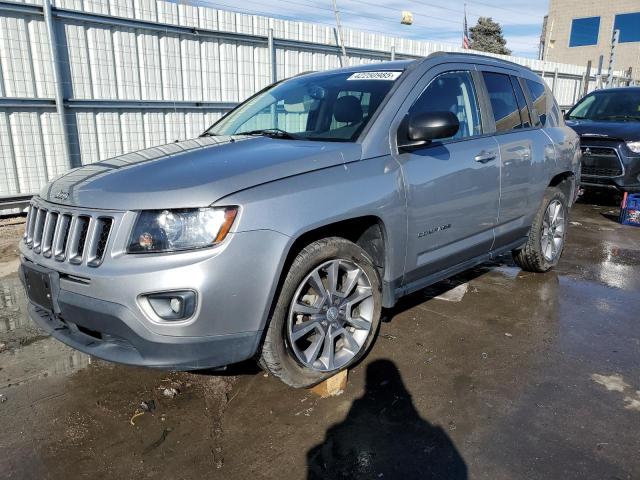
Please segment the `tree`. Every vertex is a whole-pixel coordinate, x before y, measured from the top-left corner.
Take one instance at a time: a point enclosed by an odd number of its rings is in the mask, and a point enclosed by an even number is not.
[[[508,55],[512,52],[506,46],[506,41],[503,36],[502,29],[499,23],[493,21],[491,17],[480,17],[476,25],[470,28],[470,49],[491,53]]]

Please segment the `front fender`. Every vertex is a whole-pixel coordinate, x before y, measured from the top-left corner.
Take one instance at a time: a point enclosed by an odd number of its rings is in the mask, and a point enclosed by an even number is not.
[[[301,235],[330,224],[359,217],[372,216],[379,218],[385,228],[385,280],[391,280],[402,276],[406,249],[406,219],[405,196],[403,191],[400,167],[389,155],[342,165],[287,178],[254,187],[231,195],[215,203],[222,205],[236,204],[242,206],[242,213],[234,231],[274,230],[290,237],[289,248]]]

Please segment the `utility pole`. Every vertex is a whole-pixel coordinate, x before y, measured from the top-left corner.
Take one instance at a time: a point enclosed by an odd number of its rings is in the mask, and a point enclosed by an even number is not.
[[[337,7],[337,3],[336,0],[332,0],[333,8],[336,20],[336,25],[337,39],[340,49],[341,47],[340,65],[343,67],[347,59],[346,49],[345,49],[339,11]]]
[[[620,29],[614,30],[611,43],[609,60],[607,78],[607,87],[611,87],[613,83],[613,70],[615,62],[615,52],[619,39]]]
[[[69,135],[67,127],[66,114],[64,102],[64,94],[62,74],[58,51],[58,45],[52,10],[51,0],[44,0],[43,5],[43,12],[52,59],[55,87],[55,101],[56,111],[59,118],[60,126],[62,137],[62,148],[66,163],[71,169],[76,166],[70,152],[70,148]]]

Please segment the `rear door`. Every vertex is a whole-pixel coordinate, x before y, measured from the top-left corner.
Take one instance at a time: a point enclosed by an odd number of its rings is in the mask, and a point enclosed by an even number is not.
[[[495,125],[495,138],[499,145],[500,153],[500,202],[498,220],[495,230],[496,239],[494,248],[502,247],[521,240],[527,233],[536,205],[532,200],[532,188],[540,179],[545,177],[544,165],[545,155],[554,154],[553,149],[549,152],[544,152],[549,139],[537,128],[533,124],[530,111],[525,97],[520,79],[511,72],[493,67],[480,67],[482,77],[491,109],[491,118]]]
[[[479,98],[477,93],[475,73],[466,65],[447,64],[431,69],[418,83],[398,114],[403,116],[411,112],[450,111],[458,117],[461,129],[453,137],[436,141],[411,151],[399,151],[397,158],[402,166],[407,195],[408,235],[404,283],[418,282],[423,278],[489,252],[493,241],[493,228],[497,220],[499,193],[499,175],[497,142],[490,136],[484,134]]]

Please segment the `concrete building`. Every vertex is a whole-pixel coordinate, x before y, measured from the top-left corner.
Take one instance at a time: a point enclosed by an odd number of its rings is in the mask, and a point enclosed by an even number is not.
[[[549,12],[543,24],[540,47],[540,58],[549,61],[586,65],[589,59],[592,63],[592,74],[597,72],[600,56],[603,56],[602,74],[606,74],[610,56],[612,37],[615,28],[620,30],[619,42],[615,51],[614,70],[626,70],[632,67],[632,78],[640,78],[640,0],[549,0]]]

